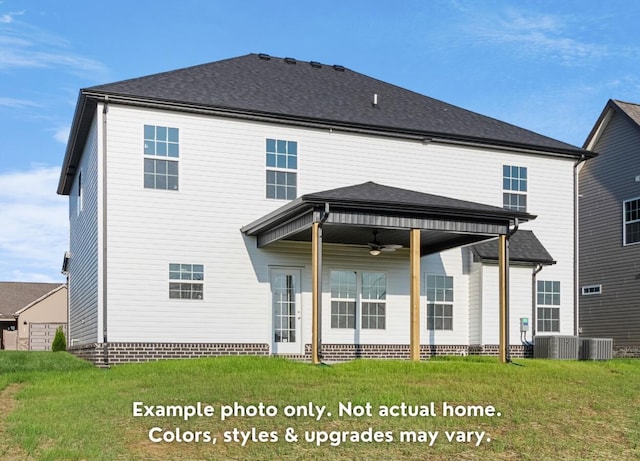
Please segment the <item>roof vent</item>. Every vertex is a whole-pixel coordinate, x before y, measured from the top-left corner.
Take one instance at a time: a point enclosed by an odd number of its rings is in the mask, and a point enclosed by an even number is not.
[[[285,63],[290,64],[296,64],[296,59],[288,57],[287,57],[284,59]]]
[[[316,61],[311,61],[310,64],[312,67],[317,68],[321,68],[322,66],[322,64]]]
[[[343,72],[345,71],[345,67],[341,65],[336,65],[338,64],[334,65],[333,66],[334,70],[341,72]]]
[[[259,54],[258,55],[259,59],[264,60],[270,60],[271,58],[271,56],[269,54],[261,53]]]

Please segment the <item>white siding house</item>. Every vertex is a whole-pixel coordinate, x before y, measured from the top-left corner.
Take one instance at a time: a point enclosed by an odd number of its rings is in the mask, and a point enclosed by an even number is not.
[[[420,353],[423,358],[435,354],[496,353],[499,340],[498,236],[515,230],[510,245],[510,353],[529,356],[532,334],[575,334],[574,279],[574,164],[591,152],[410,92],[344,68],[251,54],[220,62],[81,90],[58,191],[69,196],[70,236],[69,282],[70,296],[69,341],[74,352],[100,364],[218,354],[278,354],[310,359],[313,333],[318,332],[319,355],[327,361],[362,357],[409,357],[410,317],[410,228],[420,230]],[[320,265],[313,264],[311,214],[324,222]],[[320,269],[318,329],[314,330],[314,266]],[[520,334],[519,317],[529,318],[532,327],[525,338]],[[388,244],[375,257],[370,252],[377,243]]]

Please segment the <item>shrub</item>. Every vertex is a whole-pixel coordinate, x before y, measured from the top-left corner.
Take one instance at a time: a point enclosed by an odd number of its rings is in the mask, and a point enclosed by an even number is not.
[[[52,351],[56,352],[57,351],[66,351],[66,340],[64,332],[62,327],[61,326],[57,328],[54,339],[52,345]]]

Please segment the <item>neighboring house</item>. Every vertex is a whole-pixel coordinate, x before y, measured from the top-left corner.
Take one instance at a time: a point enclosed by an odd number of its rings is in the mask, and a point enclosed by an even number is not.
[[[640,105],[610,99],[585,142],[585,147],[598,152],[599,156],[585,163],[579,170],[579,286],[580,290],[579,311],[579,324],[582,336],[613,338],[615,355],[640,357]]]
[[[67,318],[67,288],[65,284],[49,283],[0,282],[0,348],[10,350],[50,350],[56,329],[61,325],[66,332]]]
[[[308,359],[343,360],[358,357],[428,357],[435,354],[495,354],[509,342],[511,355],[530,355],[531,333],[575,335],[575,263],[574,164],[593,155],[587,151],[336,66],[254,54],[81,90],[57,192],[69,196],[70,250],[67,266],[70,288],[69,340],[74,352],[100,364],[217,354],[276,354]],[[514,256],[506,283],[506,236],[517,229],[509,249]],[[498,325],[508,299],[510,303],[509,329]],[[520,317],[531,321],[526,339],[520,332]]]

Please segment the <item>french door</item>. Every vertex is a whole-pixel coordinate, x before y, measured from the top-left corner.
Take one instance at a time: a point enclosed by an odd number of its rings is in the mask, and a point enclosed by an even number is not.
[[[302,353],[301,329],[300,270],[296,269],[279,269],[271,269],[271,288],[273,329],[272,336],[272,353],[277,354],[298,354]]]

